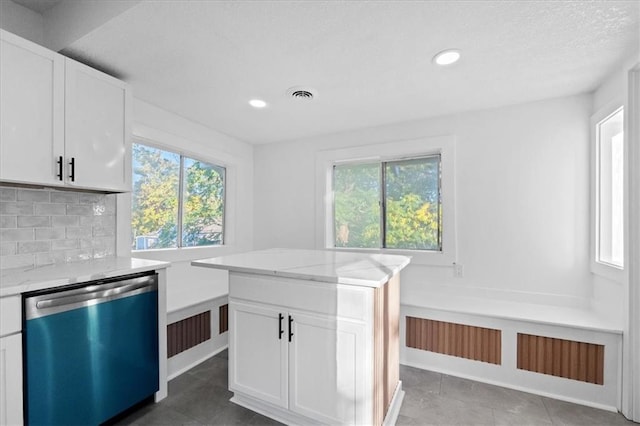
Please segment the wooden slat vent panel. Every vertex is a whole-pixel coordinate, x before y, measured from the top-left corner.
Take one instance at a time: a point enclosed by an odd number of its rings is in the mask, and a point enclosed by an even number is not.
[[[500,365],[501,361],[501,331],[499,330],[466,325],[412,317],[406,316],[406,346],[413,348]]]
[[[219,308],[219,334],[221,334],[227,331],[228,331],[228,304],[224,304],[226,305],[221,305]]]
[[[167,328],[167,352],[169,358],[193,347],[211,338],[211,311],[207,311],[168,325]]]
[[[517,368],[524,370],[571,379],[601,385],[604,381],[604,346],[596,344],[518,333],[517,338]]]

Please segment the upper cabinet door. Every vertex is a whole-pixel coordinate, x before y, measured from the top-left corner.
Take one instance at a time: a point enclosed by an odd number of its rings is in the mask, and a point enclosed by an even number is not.
[[[65,112],[65,147],[67,183],[76,187],[112,191],[130,191],[131,174],[130,153],[130,92],[126,83],[70,59],[66,59]]]
[[[64,57],[56,53],[0,29],[0,180],[24,183],[40,183],[50,185],[64,185],[64,177],[60,175],[60,165],[56,163],[64,153]]]

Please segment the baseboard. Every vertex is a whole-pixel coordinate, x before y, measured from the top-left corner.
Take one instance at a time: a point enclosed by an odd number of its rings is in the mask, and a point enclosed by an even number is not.
[[[405,394],[405,393],[402,387],[402,381],[399,381],[390,404],[383,422],[383,426],[393,426],[396,424],[400,411]]]
[[[451,370],[430,365],[426,366],[417,362],[412,362],[405,360],[401,360],[401,365],[417,368],[456,377],[497,386],[537,395],[572,403],[618,413],[618,409],[614,406],[596,403],[591,401],[568,397],[564,395],[543,391],[496,380],[488,379],[484,377],[465,374],[455,370]]]
[[[173,372],[169,375],[167,379],[170,380],[179,376],[189,370],[209,359],[212,357],[228,348],[228,344],[226,344],[208,353],[204,356],[198,358],[188,364]],[[186,354],[189,351],[185,351]]]
[[[322,423],[312,421],[313,420],[284,409],[237,392],[236,391],[230,401],[236,404],[255,412],[287,425],[294,425],[317,426],[322,425]]]

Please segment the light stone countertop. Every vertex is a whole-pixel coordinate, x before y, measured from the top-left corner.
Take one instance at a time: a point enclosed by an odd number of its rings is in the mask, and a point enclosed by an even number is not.
[[[332,250],[272,249],[268,249],[193,261],[191,265],[238,272],[331,283],[372,287],[380,287],[411,262],[409,256],[378,254],[371,254]]]
[[[0,297],[10,296],[32,291],[53,288],[100,279],[110,278],[120,276],[161,269],[169,267],[170,263],[166,262],[133,258],[119,257],[106,258],[39,267],[6,269],[0,271]]]

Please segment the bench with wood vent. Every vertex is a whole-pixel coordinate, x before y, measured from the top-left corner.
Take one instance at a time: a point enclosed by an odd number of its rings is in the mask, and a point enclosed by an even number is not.
[[[517,368],[523,370],[601,385],[604,385],[604,357],[605,349],[603,345],[518,333],[517,338]]]
[[[588,308],[558,306],[462,296],[450,293],[413,293],[401,306],[401,364],[461,377],[465,377],[552,397],[616,411],[619,407],[620,368],[622,357],[622,330],[614,319],[601,316]]]
[[[194,347],[206,341],[211,339],[211,311],[206,311],[167,325],[167,356],[170,358],[178,354]],[[228,304],[224,304],[219,307],[219,334],[225,333],[228,329]]]
[[[434,320],[406,316],[406,346],[418,349],[499,365],[501,364],[501,334],[500,330]]]

